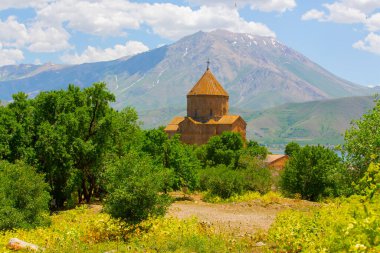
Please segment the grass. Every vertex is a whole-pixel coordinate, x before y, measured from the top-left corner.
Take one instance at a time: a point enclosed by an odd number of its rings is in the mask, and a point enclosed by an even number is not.
[[[152,218],[137,225],[133,226],[129,226],[123,222],[112,218],[107,214],[95,212],[85,206],[73,210],[61,212],[52,216],[52,222],[51,226],[38,228],[31,230],[18,229],[18,230],[4,232],[0,234],[0,251],[6,253],[13,252],[6,247],[10,238],[17,238],[37,245],[43,248],[45,253],[58,252],[105,252],[113,250],[117,252],[248,252],[252,250],[256,242],[254,237],[250,236],[236,238],[227,232],[216,232],[211,225],[200,222],[195,218],[182,220],[174,218]]]

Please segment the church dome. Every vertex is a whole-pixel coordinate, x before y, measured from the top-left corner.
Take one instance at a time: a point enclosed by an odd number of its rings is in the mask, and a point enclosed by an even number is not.
[[[186,96],[205,95],[209,95],[224,96],[228,97],[229,95],[217,80],[209,69],[207,69],[205,73],[203,75],[195,85],[189,92]]]

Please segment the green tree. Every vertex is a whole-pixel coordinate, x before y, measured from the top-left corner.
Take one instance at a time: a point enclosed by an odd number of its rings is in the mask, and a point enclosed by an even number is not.
[[[108,195],[105,201],[105,208],[106,212],[110,213],[113,217],[120,218],[132,223],[138,222],[151,216],[164,214],[169,204],[169,200],[167,196],[159,193],[163,186],[163,178],[162,168],[155,165],[150,158],[134,152],[126,154],[123,158],[107,169],[106,174]]]
[[[380,100],[376,99],[374,108],[362,116],[360,120],[353,121],[350,128],[346,131],[344,139],[343,154],[352,169],[353,179],[356,182],[361,179],[369,166],[371,162],[377,163],[380,162],[379,156],[372,156],[379,154],[380,150]]]
[[[241,136],[239,133],[229,132],[224,132],[220,135],[211,137],[206,145],[207,160],[213,165],[223,164],[227,166],[232,166],[236,168],[240,153],[240,151],[243,147],[243,141]]]
[[[292,155],[296,153],[297,151],[298,153],[301,148],[299,144],[295,142],[290,142],[286,145],[285,150],[285,154],[289,156],[294,156]]]
[[[314,201],[326,196],[337,196],[346,194],[349,189],[349,185],[347,179],[347,170],[340,159],[335,152],[322,146],[305,146],[298,152],[294,153],[285,167],[280,180],[280,185],[283,191],[288,194],[301,194],[302,198]]]
[[[48,186],[44,181],[43,175],[38,174],[34,168],[19,162],[19,163],[14,164],[4,161],[0,161],[0,230],[3,230],[17,228],[29,228],[48,224],[49,220],[49,210],[48,205],[50,198],[48,190]]]
[[[267,148],[265,146],[261,146],[257,141],[251,140],[247,142],[246,146],[242,151],[242,153],[246,154],[252,157],[257,157],[260,159],[265,159],[269,152]]]

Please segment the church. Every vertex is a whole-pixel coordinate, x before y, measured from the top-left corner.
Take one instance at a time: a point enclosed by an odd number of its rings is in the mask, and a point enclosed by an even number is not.
[[[246,123],[242,117],[238,115],[231,115],[228,113],[229,109],[229,95],[214,76],[208,66],[206,71],[196,84],[187,94],[187,117],[174,117],[170,123],[165,127],[165,132],[171,137],[176,134],[180,134],[180,139],[183,143],[200,145],[207,143],[210,137],[217,135],[219,135],[225,131],[239,132],[245,141],[246,135]]]

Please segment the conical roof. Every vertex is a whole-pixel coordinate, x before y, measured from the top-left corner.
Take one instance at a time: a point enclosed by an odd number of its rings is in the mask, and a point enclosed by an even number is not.
[[[195,85],[189,92],[187,95],[208,95],[229,96],[228,94],[217,80],[209,69],[207,69],[205,73],[203,75]]]

